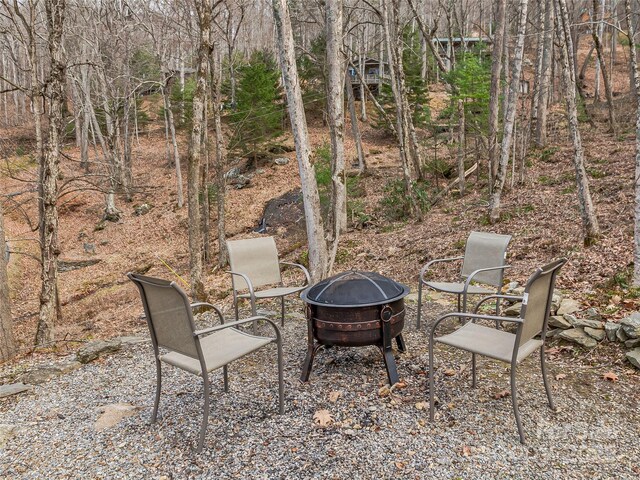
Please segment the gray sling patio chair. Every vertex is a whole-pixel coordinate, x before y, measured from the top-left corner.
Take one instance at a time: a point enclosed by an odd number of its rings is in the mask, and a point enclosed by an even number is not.
[[[128,278],[133,281],[139,289],[154,349],[157,375],[156,393],[151,420],[152,424],[156,422],[161,390],[161,361],[202,377],[204,386],[204,401],[203,416],[197,450],[202,452],[208,420],[210,399],[209,372],[223,367],[224,390],[228,393],[228,364],[271,343],[277,343],[278,382],[279,396],[279,414],[284,412],[283,360],[281,335],[275,323],[263,317],[274,329],[275,337],[260,337],[248,334],[236,328],[240,325],[255,321],[258,317],[252,317],[237,321],[225,323],[222,313],[213,305],[202,302],[191,304],[186,294],[174,282],[148,277],[133,273],[127,273]],[[196,331],[192,308],[207,306],[215,311],[222,324]]]
[[[461,312],[449,313],[438,318],[431,329],[429,337],[429,379],[430,419],[434,421],[434,347],[436,342],[472,352],[472,388],[476,388],[476,354],[481,355],[510,364],[511,399],[521,443],[526,443],[518,408],[516,385],[516,368],[519,363],[540,348],[540,358],[543,381],[550,408],[555,409],[546,373],[544,346],[551,302],[557,273],[567,260],[562,258],[537,269],[528,280],[523,296],[493,295],[484,298],[476,305],[475,312],[486,301],[497,297],[521,301],[523,305],[519,317],[508,317]],[[436,329],[441,322],[452,317],[464,318],[468,321],[461,327],[451,333],[438,337],[434,337]],[[513,333],[478,324],[478,320],[515,323],[518,329]]]
[[[240,299],[250,299],[252,316],[257,316],[256,300],[261,299],[281,297],[281,325],[284,326],[285,308],[284,297],[304,290],[310,284],[310,277],[306,268],[298,264],[279,261],[274,237],[261,237],[256,238],[230,241],[227,242],[230,263],[233,294],[233,300],[236,319],[238,319],[238,303]],[[280,265],[293,267],[301,270],[305,276],[306,282],[301,286],[283,286]],[[256,323],[254,323],[254,332],[255,334]],[[265,286],[269,288],[259,289]]]
[[[493,293],[499,293],[502,287],[504,270],[510,267],[505,264],[506,258],[506,251],[512,236],[483,232],[472,231],[467,239],[464,256],[431,260],[420,270],[418,293],[418,309],[416,327],[420,329],[423,289],[423,285],[434,290],[457,295],[457,301],[458,311],[465,312],[467,308],[467,295],[487,295]],[[430,281],[426,278],[430,268],[437,263],[447,262],[462,261],[460,280],[456,282],[444,282]],[[496,314],[499,309],[499,300],[496,300]]]

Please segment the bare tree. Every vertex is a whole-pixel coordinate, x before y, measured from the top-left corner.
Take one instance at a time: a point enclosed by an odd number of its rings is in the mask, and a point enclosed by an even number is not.
[[[494,33],[492,48],[492,56],[491,79],[489,105],[488,133],[489,153],[489,186],[491,192],[495,178],[497,174],[499,147],[498,137],[499,129],[499,116],[502,67],[503,47],[506,29],[506,0],[498,0],[497,5],[497,12],[495,20],[496,26]]]
[[[554,12],[553,0],[542,0],[545,2],[544,21],[544,27],[541,65],[538,79],[536,80],[537,86],[536,92],[538,96],[536,106],[536,119],[535,142],[538,146],[542,147],[546,145],[547,131],[547,118],[548,106],[550,98],[551,82],[551,70],[553,58]]]
[[[516,45],[514,53],[513,68],[510,81],[508,95],[505,112],[504,130],[500,153],[500,157],[497,174],[494,180],[493,189],[489,207],[489,218],[492,223],[499,221],[501,197],[505,182],[510,154],[511,143],[513,138],[515,119],[524,51],[524,45],[526,29],[526,23],[528,0],[520,0],[518,9],[519,13],[519,18]]]
[[[595,243],[600,236],[599,225],[590,193],[589,185],[584,163],[584,151],[579,129],[576,96],[575,63],[573,53],[573,48],[568,14],[565,0],[556,0],[556,16],[558,20],[558,35],[561,56],[563,88],[565,92],[565,99],[567,110],[569,129],[574,149],[574,162],[578,199],[583,224],[584,236],[584,242],[587,246]]]
[[[64,26],[66,4],[65,0],[46,0],[45,4],[48,32],[47,40],[50,59],[50,70],[47,83],[47,94],[49,102],[48,129],[47,143],[39,170],[39,192],[41,261],[42,265],[40,304],[36,341],[36,345],[42,346],[54,341],[54,325],[58,317],[57,289],[58,257],[60,250],[58,238],[58,183],[61,136],[63,131],[63,117],[65,98],[64,93],[66,64],[64,60],[62,39]]]
[[[313,281],[317,281],[328,274],[329,258],[327,247],[324,237],[324,231],[314,167],[310,160],[310,150],[306,119],[296,64],[295,50],[287,0],[273,0],[272,4],[278,40],[278,50],[281,69],[287,97],[288,110],[293,132],[302,190],[307,236],[309,248],[309,259],[310,273]]]
[[[330,132],[332,159],[331,164],[332,170],[331,211],[329,218],[330,259],[335,257],[339,240],[340,234],[346,230],[347,224],[344,142],[344,92],[346,63],[342,49],[343,39],[343,23],[342,0],[326,0],[325,7],[326,42],[327,79],[327,102],[328,120]]]
[[[640,286],[640,102],[636,101],[635,128],[636,128],[635,145],[635,178],[634,187],[635,191],[634,212],[634,263],[633,286]],[[631,0],[625,0],[625,12],[627,27],[627,37],[629,41],[630,59],[630,68],[632,73],[633,81],[631,87],[635,94],[636,100],[640,97],[640,74],[638,68],[638,61],[635,40],[635,23],[632,15],[631,4]]]
[[[612,90],[606,62],[604,56],[603,48],[599,32],[602,19],[598,20],[598,2],[602,2],[602,9],[604,12],[604,0],[593,0],[593,13],[594,17],[591,29],[595,48],[597,53],[598,63],[597,63],[599,72],[597,74],[601,72],[604,85],[607,102],[610,128],[611,132],[615,134],[617,128],[616,124]],[[598,98],[596,94],[596,101]]]
[[[16,352],[16,345],[13,330],[13,323],[10,306],[10,298],[7,271],[8,249],[5,240],[4,220],[3,217],[2,205],[0,202],[0,364],[9,360],[15,356]]]

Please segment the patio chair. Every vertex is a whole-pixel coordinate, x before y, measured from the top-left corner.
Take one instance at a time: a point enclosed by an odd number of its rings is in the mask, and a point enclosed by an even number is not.
[[[555,409],[546,373],[544,346],[551,302],[557,273],[567,260],[563,258],[537,269],[528,280],[523,296],[492,295],[482,299],[476,306],[475,313],[457,312],[446,314],[437,319],[430,331],[429,340],[429,379],[430,419],[434,421],[434,362],[433,351],[436,342],[472,352],[472,388],[476,388],[476,354],[481,355],[510,364],[511,368],[510,383],[513,408],[521,443],[526,443],[518,409],[516,385],[516,366],[539,348],[543,381],[550,408]],[[522,301],[521,313],[519,317],[511,317],[477,314],[478,308],[486,301],[497,297]],[[451,317],[466,318],[468,323],[449,334],[434,338],[435,330],[441,322]],[[518,326],[514,334],[503,330],[478,324],[477,320],[487,320],[499,322],[512,322]]]
[[[259,317],[252,317],[237,321],[226,323],[219,309],[210,304],[202,302],[190,304],[188,297],[176,283],[128,272],[129,279],[133,281],[139,289],[154,349],[157,376],[156,393],[151,420],[152,424],[156,422],[161,390],[161,361],[202,377],[204,386],[204,401],[203,416],[197,450],[202,452],[209,415],[209,372],[223,367],[224,390],[228,393],[228,364],[273,342],[277,345],[278,384],[279,396],[279,414],[284,412],[283,360],[281,335],[275,323],[263,317],[274,329],[274,337],[260,337],[248,334],[236,328],[240,325],[255,321]],[[191,309],[204,306],[212,308],[220,319],[221,324],[197,331]]]
[[[260,237],[256,238],[230,241],[227,242],[230,263],[233,293],[233,301],[236,319],[238,319],[238,303],[240,299],[250,299],[252,316],[257,316],[256,300],[270,298],[281,298],[281,326],[284,326],[285,306],[284,297],[304,290],[310,284],[310,277],[306,268],[298,264],[287,262],[279,262],[275,241],[273,237]],[[306,283],[301,286],[283,286],[280,265],[297,268],[302,271],[306,279]],[[254,334],[256,326],[257,321],[254,325]],[[259,289],[265,286],[269,288]]]
[[[506,251],[512,236],[483,232],[472,231],[467,239],[464,256],[448,258],[435,259],[424,265],[420,272],[418,292],[418,310],[416,327],[420,329],[423,286],[442,292],[449,293],[457,295],[457,303],[458,311],[465,312],[467,308],[467,295],[487,295],[493,293],[500,293],[502,286],[504,269],[509,268],[505,263],[506,257]],[[432,265],[439,263],[457,261],[462,261],[462,266],[460,274],[460,281],[454,282],[446,282],[428,281],[426,277]],[[496,314],[499,310],[499,300],[496,300]]]

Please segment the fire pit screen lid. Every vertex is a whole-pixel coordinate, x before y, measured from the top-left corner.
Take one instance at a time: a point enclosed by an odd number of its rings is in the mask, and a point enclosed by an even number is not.
[[[304,291],[301,296],[305,302],[322,306],[349,307],[361,307],[381,304],[401,299],[409,293],[409,288],[389,278],[374,272],[364,272],[352,270],[335,275],[320,282]]]

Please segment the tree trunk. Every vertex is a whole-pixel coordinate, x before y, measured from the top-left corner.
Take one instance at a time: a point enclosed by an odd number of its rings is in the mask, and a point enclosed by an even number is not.
[[[39,224],[42,268],[40,302],[36,341],[36,346],[43,346],[54,341],[54,326],[58,318],[57,290],[58,258],[60,251],[58,239],[58,212],[57,208],[60,143],[64,125],[63,111],[64,107],[65,65],[63,57],[62,39],[66,5],[64,0],[47,0],[45,4],[48,30],[48,46],[51,64],[48,81],[49,113],[48,138],[40,169],[40,209],[42,213]]]
[[[167,122],[169,130],[172,148],[176,177],[177,204],[178,208],[182,208],[184,204],[183,184],[182,177],[180,156],[178,146],[175,125],[174,117],[171,104],[170,93],[167,88],[169,79],[166,79],[162,91],[164,103],[164,107],[167,117]]]
[[[402,93],[400,87],[399,75],[402,64],[398,49],[398,40],[394,15],[394,9],[392,5],[391,16],[387,3],[391,0],[382,0],[381,5],[381,14],[384,34],[384,38],[387,48],[389,64],[389,73],[393,95],[396,105],[396,127],[399,151],[406,195],[408,199],[412,214],[421,221],[422,214],[413,190],[413,185],[409,155],[409,138],[408,127],[404,110],[405,104],[402,98]]]
[[[547,115],[550,98],[551,78],[551,69],[553,58],[553,49],[554,15],[553,0],[544,0],[546,4],[545,10],[544,25],[543,53],[539,84],[538,86],[539,98],[537,104],[535,139],[536,146],[543,147],[546,145],[547,137]]]
[[[517,104],[524,51],[524,45],[526,29],[526,23],[528,0],[520,0],[518,11],[520,15],[518,25],[517,37],[514,55],[513,68],[509,86],[507,105],[505,109],[505,120],[504,129],[497,174],[494,181],[493,190],[489,207],[489,218],[492,223],[499,221],[501,197],[505,182],[510,153],[510,149],[513,136]]]
[[[458,163],[459,185],[460,197],[464,196],[465,192],[465,169],[464,165],[465,159],[465,120],[464,103],[462,99],[459,99],[457,104],[459,120],[458,154],[457,157]]]
[[[488,128],[489,158],[489,172],[490,176],[489,181],[490,189],[492,189],[497,170],[499,145],[498,140],[501,81],[503,45],[506,25],[506,0],[499,0],[497,4],[496,27],[494,34],[492,49],[492,60]]]
[[[584,244],[588,246],[594,244],[600,236],[598,222],[590,193],[589,185],[584,164],[584,153],[579,129],[576,98],[576,91],[575,72],[572,41],[570,31],[569,19],[565,0],[557,0],[556,4],[559,29],[558,30],[562,67],[562,78],[568,117],[569,129],[574,148],[574,164],[575,168],[578,199],[583,224],[584,236]]]
[[[608,73],[606,62],[605,62],[603,49],[598,31],[600,28],[600,24],[596,29],[595,24],[592,28],[592,36],[597,54],[599,69],[601,71],[604,85],[608,108],[608,112],[610,128],[611,133],[615,134],[617,128],[613,100],[612,90]],[[603,11],[604,9],[604,0],[597,0],[593,0],[594,17],[598,8],[598,1],[600,1],[603,5]],[[598,22],[598,18],[594,18],[594,22]]]
[[[191,294],[193,298],[203,300],[206,296],[202,278],[203,274],[203,245],[200,194],[201,178],[203,138],[206,127],[206,94],[209,57],[212,50],[210,42],[210,31],[212,27],[212,0],[197,0],[195,4],[197,12],[199,32],[199,38],[196,80],[196,87],[193,99],[193,108],[192,127],[188,163],[188,213],[189,221],[188,232],[189,242]]]
[[[533,129],[537,123],[538,104],[540,99],[540,88],[542,72],[544,52],[544,31],[546,8],[546,0],[540,0],[538,4],[538,9],[536,13],[537,19],[536,28],[537,26],[536,38],[537,36],[535,69],[530,112],[531,111],[530,124]]]
[[[640,286],[640,102],[636,102],[635,126],[636,130],[635,143],[635,180],[634,184],[635,190],[634,213],[634,264],[633,285],[637,287]],[[633,78],[633,82],[630,86],[635,93],[636,99],[640,97],[640,74],[638,70],[638,65],[637,52],[635,44],[635,26],[631,11],[631,0],[625,0],[625,12],[627,24],[627,36],[629,40],[630,52],[630,67]]]
[[[218,223],[217,224],[217,232],[219,249],[218,264],[221,268],[228,264],[228,250],[226,242],[226,215],[225,211],[226,197],[226,182],[224,177],[226,162],[226,148],[222,128],[221,115],[220,110],[222,101],[221,90],[222,74],[221,70],[222,66],[222,62],[220,58],[215,61],[211,60],[213,76],[212,82],[213,92],[212,97],[216,147],[216,163],[215,167],[216,173],[216,203]]]
[[[353,88],[350,75],[346,75],[346,86],[351,129],[357,153],[358,161],[358,169],[360,174],[364,174],[366,171],[366,161],[364,155],[361,136],[356,113],[354,97],[353,92]],[[364,93],[363,89],[361,93],[364,100]]]
[[[320,209],[320,205],[314,166],[310,160],[310,150],[304,106],[297,71],[295,51],[287,0],[273,0],[272,4],[278,40],[278,51],[283,80],[287,97],[287,103],[292,127],[301,183],[308,243],[309,247],[309,264],[312,281],[317,282],[328,274],[329,261]]]
[[[4,228],[2,206],[0,201],[0,365],[14,357],[16,353],[16,345],[13,330],[13,322],[10,307],[10,299],[7,270],[8,250],[5,241],[6,236]]]
[[[328,236],[331,241],[329,248],[331,253],[329,258],[335,258],[333,251],[337,251],[340,234],[345,232],[347,228],[347,218],[344,143],[344,92],[346,64],[342,50],[343,26],[342,0],[327,0],[325,6],[327,81],[327,107],[331,144],[331,162],[332,178],[331,201],[331,213],[329,217]]]

